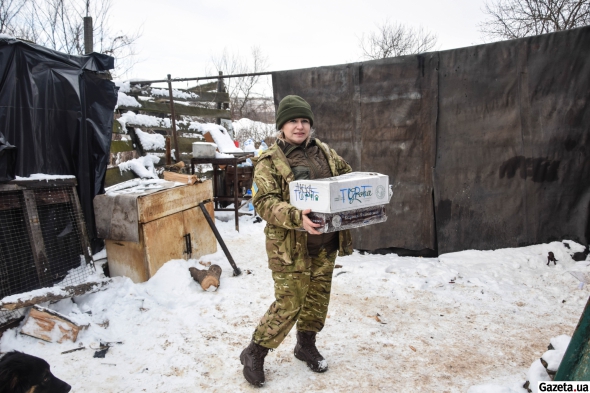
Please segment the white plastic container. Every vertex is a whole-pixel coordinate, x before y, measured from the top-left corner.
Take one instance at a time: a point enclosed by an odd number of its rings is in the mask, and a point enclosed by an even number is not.
[[[386,204],[390,201],[388,175],[371,172],[352,172],[347,174],[329,178],[312,180],[297,180],[289,183],[290,193],[290,204],[302,210],[309,208],[314,212],[323,213],[333,213]]]
[[[192,142],[192,148],[193,158],[214,158],[217,147],[217,145],[213,143],[207,142]]]

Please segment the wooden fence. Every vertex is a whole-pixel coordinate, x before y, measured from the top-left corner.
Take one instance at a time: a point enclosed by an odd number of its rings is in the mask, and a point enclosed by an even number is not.
[[[119,165],[129,160],[137,158],[146,154],[153,154],[164,158],[155,166],[163,166],[166,162],[166,150],[144,150],[136,131],[136,128],[148,133],[156,133],[170,139],[171,147],[180,152],[179,158],[188,165],[192,156],[192,143],[207,139],[199,130],[195,129],[195,120],[217,122],[219,125],[220,119],[230,119],[229,102],[229,95],[225,90],[223,79],[219,80],[185,89],[172,89],[169,82],[169,88],[159,88],[148,85],[132,85],[126,95],[134,98],[141,106],[121,105],[116,109],[111,146],[111,157],[105,180],[105,187],[137,177],[132,171],[120,171]],[[125,122],[125,128],[118,119],[128,111],[138,114],[151,115],[149,125],[139,120]]]

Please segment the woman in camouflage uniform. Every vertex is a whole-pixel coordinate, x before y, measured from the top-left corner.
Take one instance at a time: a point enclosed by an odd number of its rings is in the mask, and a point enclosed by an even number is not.
[[[332,275],[337,254],[349,255],[353,252],[350,231],[344,231],[321,234],[315,229],[321,225],[312,223],[307,216],[311,210],[299,210],[289,203],[289,182],[296,180],[325,178],[351,172],[351,167],[332,149],[312,136],[313,114],[309,104],[299,96],[289,95],[280,102],[276,115],[276,124],[279,131],[277,143],[261,154],[257,161],[254,176],[254,183],[257,190],[253,203],[258,213],[267,223],[264,231],[266,236],[266,247],[275,287],[275,300],[257,326],[249,346],[242,351],[240,359],[244,366],[243,373],[247,381],[256,386],[264,385],[264,359],[270,349],[276,349],[297,322],[297,342],[294,352],[296,358],[306,362],[313,372],[324,372],[328,369],[327,363],[315,346],[316,333],[321,331],[325,323],[330,295]]]

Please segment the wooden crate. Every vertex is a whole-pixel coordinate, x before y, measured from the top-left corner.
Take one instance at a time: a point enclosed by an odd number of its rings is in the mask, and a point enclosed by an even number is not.
[[[146,195],[137,198],[137,216],[138,241],[115,239],[105,239],[108,258],[109,271],[111,276],[126,276],[136,283],[148,281],[167,261],[174,259],[182,259],[197,258],[217,251],[217,241],[198,204],[203,200],[212,199],[212,184],[210,180],[206,182],[172,188]],[[205,204],[210,216],[214,219],[214,211],[213,202]],[[190,235],[191,248],[187,254],[186,241],[186,235]]]

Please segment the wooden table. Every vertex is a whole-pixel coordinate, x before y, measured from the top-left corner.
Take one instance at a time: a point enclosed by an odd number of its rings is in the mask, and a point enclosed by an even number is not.
[[[191,173],[195,174],[195,165],[200,164],[211,164],[213,167],[213,191],[214,211],[235,211],[235,228],[239,233],[239,216],[238,211],[242,205],[239,202],[250,199],[252,197],[240,197],[238,188],[239,178],[238,164],[245,162],[247,158],[253,157],[253,155],[236,156],[231,158],[191,158]],[[218,188],[217,181],[217,175],[220,165],[231,165],[235,167],[234,176],[234,187],[232,196],[218,196],[217,193]],[[222,201],[233,201],[234,205],[234,209],[221,208],[218,203]]]

